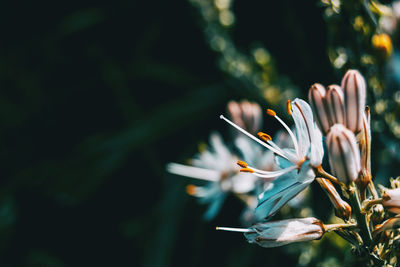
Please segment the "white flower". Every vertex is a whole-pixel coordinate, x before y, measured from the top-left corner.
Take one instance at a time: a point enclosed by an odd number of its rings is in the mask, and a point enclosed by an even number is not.
[[[184,165],[176,163],[169,163],[166,170],[171,173],[201,180],[206,181],[206,185],[191,185],[187,186],[187,192],[191,195],[198,197],[200,202],[210,204],[204,216],[206,220],[210,220],[214,218],[219,211],[228,193],[232,192],[236,194],[248,194],[256,189],[258,178],[248,173],[239,172],[236,164],[238,160],[238,156],[228,148],[218,133],[212,133],[210,137],[210,148],[201,152],[191,160],[191,166]],[[267,161],[272,156],[268,153],[266,153],[260,148],[255,146],[247,140],[240,136],[235,139],[236,150],[242,156],[257,166],[262,167],[259,163]],[[247,204],[253,206],[253,201],[249,200]]]
[[[270,217],[278,211],[282,206],[308,186],[316,178],[312,167],[318,167],[322,164],[323,153],[322,134],[314,122],[311,108],[306,102],[300,99],[296,99],[291,102],[287,102],[288,113],[292,115],[294,120],[296,129],[296,136],[293,132],[272,110],[267,110],[267,113],[277,119],[287,131],[293,143],[293,148],[281,148],[272,140],[270,136],[264,133],[258,133],[258,135],[263,141],[260,140],[221,115],[221,118],[255,141],[267,148],[276,154],[276,164],[279,168],[278,170],[270,171],[261,170],[245,163],[240,163],[243,168],[242,171],[254,173],[258,177],[271,181],[266,191],[259,196],[259,203],[256,212],[257,217]]]
[[[265,222],[256,224],[247,229],[223,227],[218,227],[217,230],[221,230],[243,232],[249,243],[256,243],[265,248],[282,246],[290,243],[308,241],[321,238],[325,231],[324,226],[320,220],[312,217],[296,219],[291,219],[269,222]]]

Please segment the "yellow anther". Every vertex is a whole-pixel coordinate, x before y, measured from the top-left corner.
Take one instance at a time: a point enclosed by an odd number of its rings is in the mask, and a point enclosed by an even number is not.
[[[292,107],[291,106],[291,102],[289,98],[286,103],[286,105],[287,111],[289,115],[292,115],[292,110],[291,112]]]
[[[192,195],[194,195],[196,193],[197,189],[195,185],[188,185],[187,184],[186,189],[187,194]]]
[[[267,134],[262,132],[258,132],[257,134],[259,138],[266,142],[267,142],[272,140],[271,136]]]
[[[254,173],[254,171],[252,169],[248,168],[243,168],[239,171],[241,172]]]
[[[240,160],[236,163],[241,167],[243,168],[247,168],[248,166],[249,165],[245,162]]]
[[[276,116],[276,112],[275,111],[271,109],[267,109],[266,113],[271,116]]]

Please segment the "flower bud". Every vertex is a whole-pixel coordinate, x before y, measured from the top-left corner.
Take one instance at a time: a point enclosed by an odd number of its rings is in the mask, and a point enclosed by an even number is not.
[[[341,198],[335,187],[333,185],[329,180],[321,178],[317,178],[316,180],[327,194],[331,202],[334,206],[335,210],[335,215],[340,218],[344,220],[349,220],[351,215],[351,206]]]
[[[244,100],[240,102],[231,101],[227,104],[227,108],[228,114],[232,121],[237,125],[249,132],[253,134],[257,133],[260,129],[262,122],[262,114],[260,106],[257,104]]]
[[[249,243],[256,243],[263,247],[276,247],[285,245],[290,243],[314,240],[321,238],[325,231],[324,226],[320,220],[312,217],[296,219],[290,219],[271,222],[258,223],[249,228],[249,231],[244,234]]]
[[[309,102],[311,105],[314,112],[316,122],[323,133],[325,136],[327,132],[328,132],[330,127],[332,124],[330,116],[329,117],[330,112],[328,106],[326,102],[326,91],[323,85],[317,83],[313,85],[312,85],[310,89],[309,90]]]
[[[344,97],[343,90],[337,85],[332,85],[328,86],[327,96],[326,96],[332,121],[332,125],[338,123],[343,124],[345,123],[344,104]]]
[[[397,189],[386,189],[382,197],[383,203],[382,201],[383,206],[389,210],[390,212],[399,214],[400,212],[400,188],[395,188]]]
[[[327,137],[327,144],[329,152],[329,160],[331,168],[333,172],[340,181],[346,184],[356,180],[358,176],[361,169],[360,160],[360,153],[356,141],[355,135],[349,130],[341,124],[335,124],[331,129]]]
[[[355,133],[361,130],[362,126],[363,114],[364,114],[366,99],[366,84],[364,79],[362,75],[356,70],[348,70],[342,79],[341,86],[344,92],[345,104],[345,123],[346,127]]]

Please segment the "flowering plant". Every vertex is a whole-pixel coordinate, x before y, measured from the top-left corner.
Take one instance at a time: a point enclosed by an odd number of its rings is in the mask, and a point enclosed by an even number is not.
[[[381,194],[378,193],[372,180],[371,167],[371,147],[370,114],[369,109],[366,105],[366,82],[357,70],[349,70],[342,79],[341,85],[330,85],[327,90],[320,84],[314,84],[309,91],[309,105],[301,99],[287,102],[287,110],[294,120],[296,130],[295,134],[273,110],[267,110],[267,114],[278,120],[287,131],[292,142],[292,148],[279,147],[268,134],[258,132],[258,138],[222,115],[221,118],[240,131],[275,154],[275,165],[277,169],[273,171],[261,170],[243,161],[238,162],[242,172],[252,173],[259,178],[269,180],[269,185],[258,197],[258,204],[255,210],[256,217],[264,219],[248,228],[216,227],[220,230],[243,232],[250,243],[256,243],[264,247],[275,247],[284,245],[289,243],[319,239],[327,232],[333,231],[351,244],[355,255],[364,259],[367,265],[376,266],[391,266],[397,263],[400,219],[397,214],[400,210],[400,181],[391,180],[392,189],[387,189],[381,186]],[[336,216],[343,220],[341,224],[326,224],[315,218],[296,218],[278,221],[269,221],[274,214],[286,203],[302,191],[315,179],[332,202]],[[323,168],[324,147],[323,140],[325,140],[330,172]]]

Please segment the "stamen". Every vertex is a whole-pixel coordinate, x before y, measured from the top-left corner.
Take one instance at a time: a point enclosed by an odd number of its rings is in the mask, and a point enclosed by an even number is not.
[[[248,168],[243,168],[239,171],[241,172],[254,173],[254,171],[252,169]]]
[[[222,119],[224,120],[232,126],[255,141],[282,157],[289,160],[286,155],[282,154],[282,152],[271,146],[261,141],[254,136],[249,133],[245,130],[240,127],[222,115],[220,115],[220,119]]]
[[[187,194],[191,195],[191,196],[195,195],[197,191],[197,187],[194,185],[190,185],[192,184],[186,186],[186,190]]]
[[[249,165],[245,162],[240,160],[236,163],[241,167],[243,168],[247,168],[248,166]]]
[[[257,134],[259,138],[266,142],[267,142],[272,140],[271,136],[267,134],[262,132],[258,132]]]
[[[292,109],[291,105],[291,101],[289,98],[286,103],[286,105],[287,111],[289,115],[293,115],[292,114],[291,108]]]
[[[266,112],[269,116],[276,116],[276,112],[275,111],[271,109],[267,109]]]
[[[273,117],[275,118],[282,124],[289,134],[292,140],[294,147],[299,158],[301,158],[299,147],[297,140],[294,134],[286,123],[285,123],[276,115]]]
[[[298,168],[297,164],[292,166],[288,167],[287,168],[276,171],[264,171],[257,169],[252,169],[255,175],[261,178],[275,178],[282,175],[287,173]]]
[[[217,225],[216,230],[228,231],[235,232],[240,232],[245,233],[250,232],[250,230],[245,228],[239,228],[223,227],[218,227]]]

